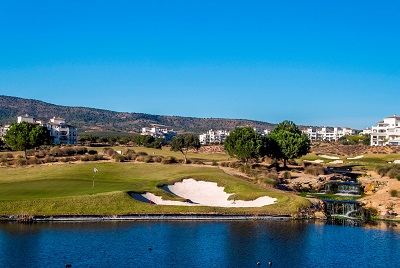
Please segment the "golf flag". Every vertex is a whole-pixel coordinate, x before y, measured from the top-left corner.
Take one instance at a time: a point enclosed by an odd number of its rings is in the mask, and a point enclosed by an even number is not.
[[[98,171],[95,167],[94,169],[94,173],[97,173]]]

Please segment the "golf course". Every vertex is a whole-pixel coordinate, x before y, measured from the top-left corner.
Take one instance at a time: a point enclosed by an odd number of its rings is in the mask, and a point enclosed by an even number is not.
[[[203,164],[186,164],[176,163],[172,164],[152,163],[147,163],[135,161],[117,162],[113,160],[60,162],[32,165],[0,167],[0,215],[111,215],[144,214],[223,214],[229,215],[244,214],[292,215],[303,207],[307,207],[311,204],[304,198],[269,187],[261,186],[254,182],[225,173],[218,165],[211,165],[212,162],[228,160],[228,155],[221,153],[210,154],[194,153],[189,153],[187,158],[197,161],[202,161]],[[151,193],[161,197],[165,200],[185,201],[184,199],[160,188],[163,185],[170,185],[189,178],[199,181],[214,182],[220,187],[224,187],[226,193],[231,193],[229,200],[253,200],[263,196],[268,196],[277,200],[274,204],[258,207],[245,207],[181,206],[159,205],[139,201],[131,197],[130,193]],[[170,157],[182,158],[180,153],[171,152],[167,149],[159,150],[143,148],[146,153]]]

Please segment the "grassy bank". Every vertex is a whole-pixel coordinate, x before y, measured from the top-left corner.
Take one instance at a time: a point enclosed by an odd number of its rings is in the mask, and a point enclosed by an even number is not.
[[[295,213],[298,208],[310,204],[304,198],[271,189],[266,189],[224,173],[219,168],[208,166],[180,165],[166,165],[154,163],[149,164],[141,163],[128,163],[92,162],[87,163],[58,164],[20,167],[12,168],[1,168],[0,191],[0,214],[13,215],[17,214],[42,215],[60,215],[64,214],[75,215],[93,214],[102,215],[110,215],[136,213],[211,213],[234,214],[288,214]],[[215,182],[220,186],[226,186],[226,192],[235,193],[234,199],[250,200],[266,195],[279,199],[276,204],[259,208],[229,208],[165,206],[151,205],[134,200],[128,195],[128,191],[141,192],[151,192],[166,199],[177,200],[176,197],[158,188],[157,185],[170,184],[185,178],[190,178]],[[97,168],[99,172],[94,175],[93,168]],[[91,187],[94,179],[94,188]]]

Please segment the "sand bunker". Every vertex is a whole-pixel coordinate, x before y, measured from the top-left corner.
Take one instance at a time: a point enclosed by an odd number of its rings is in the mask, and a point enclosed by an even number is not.
[[[163,200],[162,198],[151,193],[142,194],[142,196],[157,205],[169,205],[192,206],[203,206],[226,207],[261,207],[267,205],[274,204],[278,199],[266,196],[260,197],[252,201],[234,200],[227,200],[231,194],[225,192],[223,187],[217,186],[217,183],[201,181],[197,181],[193,179],[186,179],[180,182],[168,186],[169,190],[176,195],[191,201],[192,202],[186,202]]]
[[[364,157],[364,155],[360,155],[355,157],[349,158],[346,159],[351,160],[359,159]]]
[[[393,163],[396,164],[400,164],[400,160],[394,160]]]
[[[310,163],[318,163],[316,164],[321,163],[325,162],[323,161],[325,160],[311,160],[313,161],[309,160],[303,160],[303,162]]]
[[[340,159],[340,158],[335,156],[321,155],[316,155],[322,158],[336,160]]]
[[[334,160],[336,161],[328,162],[331,164],[343,164],[343,160]]]

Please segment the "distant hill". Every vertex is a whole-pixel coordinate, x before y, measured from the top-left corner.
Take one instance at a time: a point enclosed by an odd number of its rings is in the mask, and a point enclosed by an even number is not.
[[[81,131],[92,132],[108,132],[112,133],[119,132],[140,132],[141,128],[151,126],[151,124],[161,125],[177,131],[193,132],[198,133],[212,129],[217,129],[232,130],[237,126],[247,126],[247,125],[261,129],[271,129],[276,125],[265,122],[240,119],[204,118],[173,116],[154,115],[141,113],[134,113],[120,112],[84,107],[75,107],[55,105],[41,101],[0,95],[0,125],[9,124],[16,121],[17,116],[27,114],[34,117],[37,120],[48,120],[54,116],[65,118],[68,124],[75,126]]]

